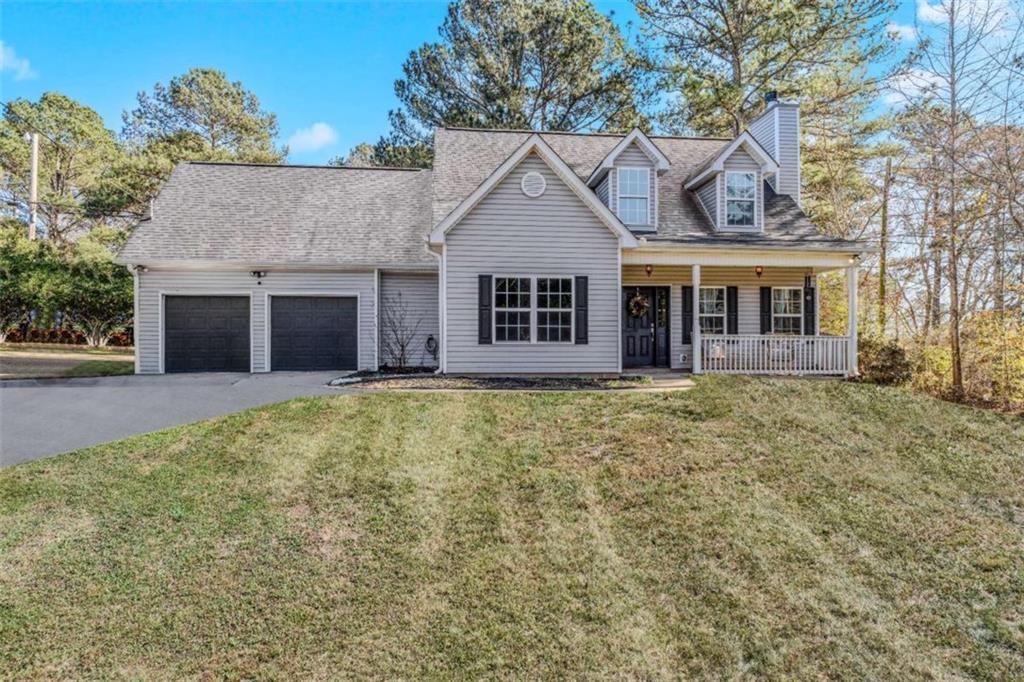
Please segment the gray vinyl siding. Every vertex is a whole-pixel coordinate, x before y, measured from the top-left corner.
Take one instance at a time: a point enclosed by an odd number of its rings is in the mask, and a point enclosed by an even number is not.
[[[800,151],[799,128],[799,110],[796,105],[786,104],[780,104],[778,108],[779,134],[779,147],[777,161],[780,167],[777,187],[777,191],[782,194],[788,194],[800,203]]]
[[[269,363],[266,345],[268,317],[266,296],[276,294],[318,294],[323,295],[358,293],[360,297],[359,363],[360,370],[376,368],[375,297],[374,272],[288,272],[270,271],[260,284],[246,271],[182,271],[152,270],[139,273],[139,318],[136,325],[136,351],[138,355],[140,373],[159,373],[161,368],[161,295],[237,295],[250,297],[252,368],[255,372],[269,371]]]
[[[718,187],[715,179],[713,179],[697,190],[696,194],[701,204],[711,220],[715,228],[717,228],[718,205]]]
[[[530,155],[448,233],[446,240],[445,272],[448,373],[609,373],[619,371],[619,330],[618,313],[619,291],[618,239],[537,155]],[[502,275],[589,276],[589,344],[499,343],[484,345],[478,343],[478,278],[480,274]],[[531,200],[519,190],[522,176],[532,170],[544,175],[548,188],[542,196]]]
[[[805,275],[809,274],[806,268],[776,268],[766,267],[761,278],[757,278],[752,267],[714,267],[706,266],[701,268],[701,286],[737,286],[737,317],[739,334],[760,334],[760,286],[788,286],[803,287]],[[692,345],[681,344],[682,308],[682,287],[692,283],[690,266],[655,266],[651,277],[646,276],[642,265],[623,265],[623,286],[667,286],[671,287],[670,310],[670,360],[672,368],[687,369],[692,368]]]
[[[722,174],[721,183],[721,205],[719,229],[730,231],[761,231],[763,224],[763,215],[764,193],[761,180],[760,165],[745,149],[739,148],[730,155],[723,163],[725,172],[734,171],[747,171],[755,173],[755,224],[753,228],[739,227],[726,227],[727,219],[725,205],[725,173]]]
[[[790,195],[799,203],[800,199],[800,163],[799,106],[792,103],[779,103],[750,124],[749,130],[752,135],[779,164],[779,176],[768,178],[778,193]]]
[[[657,222],[657,174],[654,168],[654,162],[635,142],[622,151],[614,161],[614,168],[610,173],[614,178],[613,196],[614,206],[612,210],[617,214],[618,208],[617,168],[650,168],[648,195],[649,199],[648,206],[649,225],[645,226],[641,225],[628,225],[631,229],[639,231],[655,229]]]
[[[774,110],[767,112],[752,122],[749,127],[750,133],[767,152],[774,158],[776,157],[775,140]]]
[[[412,334],[412,338],[407,348],[407,359],[410,366],[437,366],[438,361],[426,348],[427,339],[431,336],[440,341],[438,309],[438,276],[434,273],[399,273],[383,272],[380,276],[380,322],[381,348],[379,359],[381,364],[395,365],[395,358],[390,357],[385,340],[390,331],[387,325],[386,307],[392,302],[400,300],[405,310],[403,337],[405,333]]]
[[[598,197],[605,206],[609,206],[609,186],[611,173],[608,173],[598,185],[595,190]]]

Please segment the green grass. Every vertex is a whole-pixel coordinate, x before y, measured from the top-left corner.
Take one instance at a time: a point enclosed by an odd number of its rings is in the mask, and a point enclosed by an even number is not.
[[[893,390],[846,383],[709,377],[683,393],[391,393],[300,399],[0,471],[0,677],[118,679],[211,678],[713,678],[1022,679],[1024,664],[1024,421]]]
[[[75,365],[63,376],[70,377],[89,377],[123,375],[129,375],[134,374],[134,363],[130,361],[116,360],[90,360]]]

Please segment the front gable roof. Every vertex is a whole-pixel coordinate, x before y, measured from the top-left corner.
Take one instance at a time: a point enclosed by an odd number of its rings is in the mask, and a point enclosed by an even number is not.
[[[686,182],[685,187],[692,190],[698,187],[715,174],[723,171],[725,161],[738,149],[742,147],[751,157],[761,165],[762,172],[773,173],[778,171],[778,165],[768,152],[760,145],[748,131],[744,131],[727,146],[705,161]]]
[[[610,231],[618,237],[623,248],[632,248],[637,246],[637,239],[614,214],[597,197],[583,182],[579,177],[544,140],[539,134],[532,134],[469,195],[464,199],[434,227],[428,237],[428,243],[438,245],[444,243],[446,234],[477,205],[514,169],[531,153],[535,153],[580,199]]]
[[[634,129],[612,148],[590,175],[587,181],[588,186],[593,186],[613,167],[618,156],[635,143],[651,160],[656,171],[660,174],[667,170],[671,165],[669,160],[653,141],[638,128]]]

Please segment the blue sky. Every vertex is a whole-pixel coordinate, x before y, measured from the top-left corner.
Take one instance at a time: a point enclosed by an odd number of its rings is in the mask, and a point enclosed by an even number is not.
[[[387,129],[386,112],[397,105],[392,86],[408,53],[424,42],[435,39],[446,8],[445,2],[313,2],[45,3],[4,1],[0,8],[0,99],[36,98],[48,90],[60,91],[97,110],[111,129],[121,130],[121,112],[133,106],[136,94],[196,66],[216,67],[258,94],[264,108],[278,115],[282,143],[292,141],[291,163],[321,163],[365,140],[374,140]],[[631,3],[607,0],[595,3],[602,12],[614,11],[621,24],[637,18]],[[914,23],[915,1],[906,0],[894,19],[909,26]]]

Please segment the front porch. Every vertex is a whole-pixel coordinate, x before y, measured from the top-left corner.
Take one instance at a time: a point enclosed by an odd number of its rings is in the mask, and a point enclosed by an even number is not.
[[[631,259],[649,262],[624,262],[622,269],[621,326],[621,347],[623,370],[627,372],[659,367],[700,373],[731,373],[782,375],[853,376],[857,370],[856,288],[857,274],[856,259],[842,261],[846,276],[849,313],[846,334],[838,336],[820,332],[817,278],[823,272],[840,268],[834,263],[811,258],[807,264],[785,262],[775,265],[680,264],[657,262],[658,256],[638,254]]]

